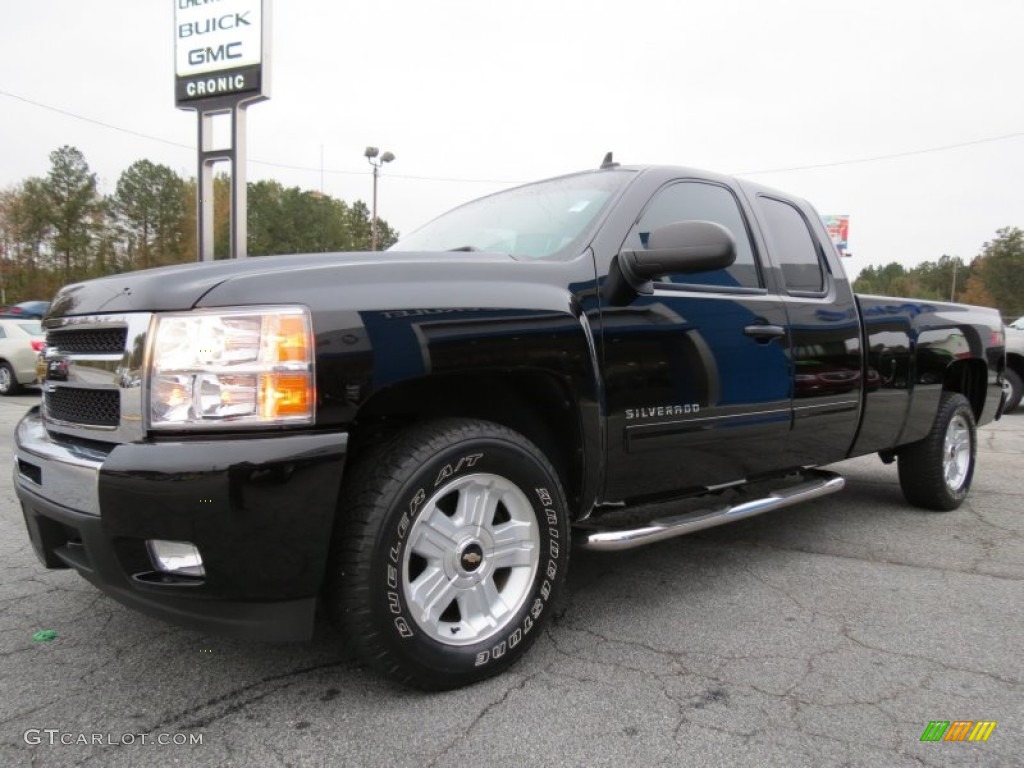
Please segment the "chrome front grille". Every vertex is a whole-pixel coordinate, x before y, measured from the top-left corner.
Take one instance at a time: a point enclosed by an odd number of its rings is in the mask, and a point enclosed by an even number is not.
[[[143,438],[145,427],[142,416],[144,391],[143,376],[146,341],[151,316],[148,312],[116,315],[101,315],[50,319],[46,321],[47,348],[45,352],[46,374],[43,383],[43,416],[47,430],[107,442],[129,442]]]
[[[125,349],[127,328],[75,329],[51,330],[46,335],[47,346],[56,347],[64,354],[121,354]]]
[[[116,390],[103,390],[68,387],[56,387],[44,393],[48,417],[69,424],[98,427],[117,427],[120,423],[120,393]]]

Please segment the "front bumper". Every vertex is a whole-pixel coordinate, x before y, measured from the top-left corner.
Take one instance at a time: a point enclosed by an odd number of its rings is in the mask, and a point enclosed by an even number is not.
[[[115,599],[144,613],[205,631],[249,639],[296,640],[311,636],[317,595],[322,584],[347,445],[347,433],[317,433],[117,444],[100,444],[48,434],[36,406],[17,426],[14,479],[32,543],[41,561],[49,568],[72,568]],[[205,576],[200,579],[162,574],[155,570],[144,543],[151,539],[192,542],[202,554]]]

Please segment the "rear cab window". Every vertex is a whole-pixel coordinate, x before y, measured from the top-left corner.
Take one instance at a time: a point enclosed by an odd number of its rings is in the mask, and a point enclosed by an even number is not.
[[[827,293],[828,285],[823,252],[802,212],[791,203],[759,194],[757,201],[770,251],[781,270],[784,288],[789,294],[798,296],[821,297]]]

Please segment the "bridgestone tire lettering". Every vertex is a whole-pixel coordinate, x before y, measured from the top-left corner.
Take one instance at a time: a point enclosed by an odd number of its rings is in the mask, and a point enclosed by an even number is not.
[[[500,673],[521,657],[540,633],[532,631],[546,619],[564,581],[569,555],[569,532],[565,498],[557,473],[539,449],[523,436],[503,426],[480,420],[444,419],[413,426],[370,452],[348,474],[340,502],[325,598],[326,607],[355,653],[371,666],[409,685],[436,690],[455,688]],[[423,557],[412,548],[426,530],[433,545],[434,523],[449,490],[480,482],[476,478],[495,478],[492,488],[503,489],[512,506],[496,508],[494,520],[479,531],[493,531],[493,544],[482,532],[479,546],[473,534],[467,541],[443,545],[445,567],[428,574],[456,596],[442,613],[443,603],[422,603],[419,591]],[[510,571],[491,588],[502,590],[492,624],[461,617],[461,590],[497,573],[496,569]],[[504,530],[531,530],[529,543],[514,539],[515,563],[504,567]],[[514,523],[500,528],[515,513]]]

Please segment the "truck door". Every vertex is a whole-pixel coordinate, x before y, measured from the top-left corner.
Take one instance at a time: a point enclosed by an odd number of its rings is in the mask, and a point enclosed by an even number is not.
[[[878,371],[863,366],[859,316],[852,291],[829,242],[820,218],[809,206],[802,207],[793,202],[758,193],[755,200],[771,260],[777,268],[780,291],[784,294],[794,372],[793,428],[785,446],[790,463],[800,465],[820,465],[846,458],[855,438],[860,419],[863,388],[879,387]]]
[[[642,249],[651,230],[680,220],[714,220],[731,231],[737,243],[736,263],[728,269],[694,274],[667,274],[655,282],[653,296],[639,296],[626,307],[602,307],[601,321],[608,416],[608,466],[605,499],[614,500],[705,488],[736,482],[779,466],[791,421],[791,366],[787,351],[786,314],[781,298],[769,291],[749,227],[750,213],[733,189],[723,183],[684,178],[661,187],[649,201],[621,247]]]

